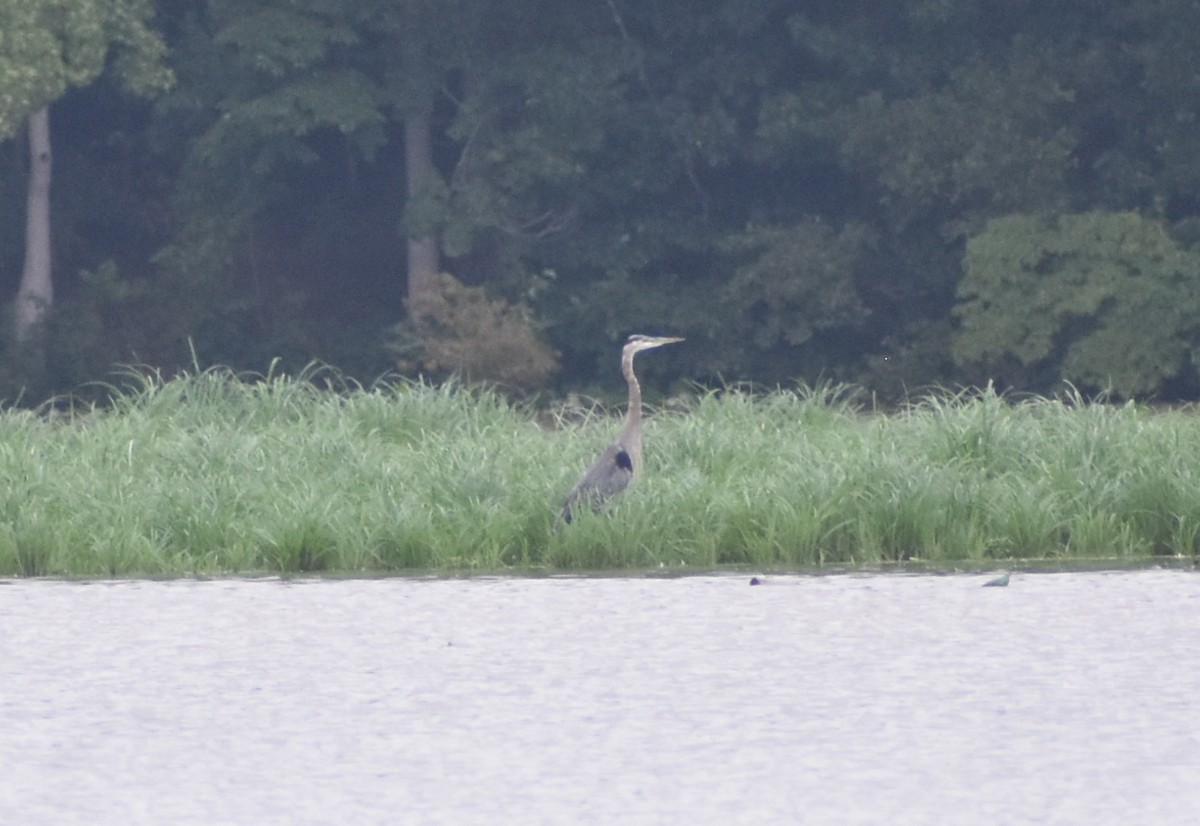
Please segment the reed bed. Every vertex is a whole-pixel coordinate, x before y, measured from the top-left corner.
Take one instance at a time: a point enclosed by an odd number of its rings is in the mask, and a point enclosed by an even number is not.
[[[108,577],[320,572],[345,575],[406,571],[531,571],[717,567],[796,568],[923,562],[935,565],[1195,557],[1200,539],[1200,419],[1193,410],[1095,403],[1075,397],[1010,400],[990,391],[933,394],[895,413],[862,410],[849,389],[836,387],[755,393],[738,389],[702,393],[683,410],[656,413],[647,421],[646,466],[641,480],[600,513],[582,512],[570,526],[557,521],[558,507],[577,476],[620,427],[615,416],[596,410],[546,426],[545,416],[486,391],[399,381],[319,390],[314,375],[245,377],[212,370],[166,380],[140,375],[105,407],[52,416],[14,409],[0,413],[0,575]]]

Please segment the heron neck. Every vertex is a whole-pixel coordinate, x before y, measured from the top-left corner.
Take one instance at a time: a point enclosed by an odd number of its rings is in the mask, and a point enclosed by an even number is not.
[[[634,352],[630,352],[622,358],[622,373],[628,387],[628,404],[626,420],[621,436],[621,441],[626,451],[630,455],[634,475],[639,474],[642,457],[642,431],[641,427],[642,411],[642,399],[640,385],[633,369]]]

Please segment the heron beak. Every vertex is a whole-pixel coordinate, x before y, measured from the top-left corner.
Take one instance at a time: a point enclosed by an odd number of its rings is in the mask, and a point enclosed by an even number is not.
[[[681,337],[662,337],[641,335],[631,336],[625,347],[625,352],[630,352],[635,353],[654,348],[684,341],[685,339]]]

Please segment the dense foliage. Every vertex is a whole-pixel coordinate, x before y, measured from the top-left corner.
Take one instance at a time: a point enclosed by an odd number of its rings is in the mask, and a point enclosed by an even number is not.
[[[648,366],[650,383],[669,375],[777,382],[821,377],[860,382],[887,398],[932,382],[1008,386],[1052,393],[1064,381],[1121,396],[1198,398],[1197,243],[1200,239],[1199,6],[1187,0],[1144,0],[1102,5],[1024,0],[901,0],[884,4],[821,0],[569,0],[343,0],[179,0],[100,2],[0,0],[0,137],[9,137],[0,156],[0,297],[11,303],[21,270],[27,157],[19,123],[49,103],[55,150],[53,197],[55,304],[34,342],[0,341],[0,399],[35,401],[108,374],[114,364],[143,362],[171,372],[194,358],[257,370],[277,356],[294,368],[318,358],[366,381],[393,368],[438,375],[455,370],[521,387],[599,387],[615,383],[615,344],[630,331],[681,333],[690,344]],[[405,252],[423,238],[435,245],[447,293],[415,299]],[[414,306],[441,308],[436,331],[409,314]],[[424,137],[431,174],[414,175]]]
[[[246,378],[212,370],[170,379],[129,375],[104,409],[79,408],[48,420],[29,410],[0,411],[0,575],[107,576],[247,573],[648,569],[692,570],[727,565],[765,569],[922,563],[942,568],[1060,562],[1193,564],[1200,545],[1200,419],[1193,411],[1085,403],[1077,396],[1012,400],[991,391],[930,396],[892,414],[869,413],[840,387],[754,396],[737,390],[704,393],[650,418],[643,477],[598,513],[580,508],[569,526],[558,519],[559,507],[578,475],[612,436],[617,422],[599,410],[565,409],[549,422],[489,391],[401,382],[354,388],[327,371]]]

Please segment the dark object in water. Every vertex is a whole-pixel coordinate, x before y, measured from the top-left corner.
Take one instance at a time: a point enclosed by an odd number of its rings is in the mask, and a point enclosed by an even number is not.
[[[1003,575],[990,580],[984,583],[982,587],[1008,587],[1011,574],[1011,571],[1003,574]]]
[[[749,583],[751,586],[755,586],[764,584],[764,581],[756,577],[751,577]]]

